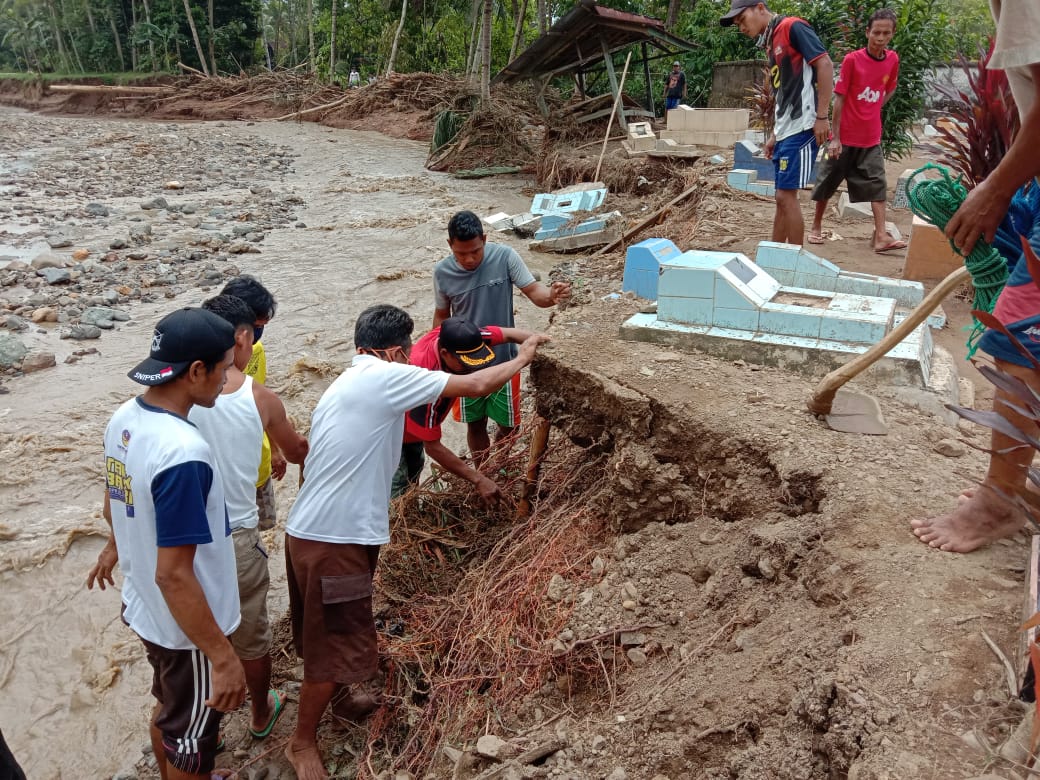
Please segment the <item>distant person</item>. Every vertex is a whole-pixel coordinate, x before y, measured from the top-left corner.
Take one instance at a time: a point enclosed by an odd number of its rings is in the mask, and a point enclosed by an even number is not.
[[[847,183],[849,199],[854,202],[870,202],[874,220],[872,248],[879,253],[906,248],[907,244],[889,233],[886,223],[887,186],[884,156],[880,145],[882,132],[882,109],[896,89],[899,69],[899,56],[887,48],[895,32],[897,19],[895,12],[886,8],[873,13],[868,23],[867,34],[868,46],[845,55],[834,89],[832,136],[828,141],[812,195],[815,205],[814,220],[808,236],[808,243],[823,244],[822,220],[829,201],[843,181]]]
[[[268,289],[255,277],[243,274],[228,281],[221,291],[221,295],[232,295],[245,301],[254,312],[254,337],[252,353],[244,372],[262,385],[266,385],[267,375],[266,350],[261,340],[265,327],[273,318],[277,310],[277,302]],[[286,460],[276,446],[272,446],[268,435],[264,432],[259,470],[256,481],[256,499],[259,515],[259,530],[268,530],[275,527],[277,517],[273,479],[281,480],[286,472]]]
[[[390,542],[389,506],[392,475],[400,460],[406,412],[418,406],[435,403],[441,396],[483,395],[499,387],[533,359],[544,335],[527,338],[515,359],[461,376],[407,365],[414,323],[405,311],[390,305],[375,305],[362,312],[355,325],[354,340],[357,353],[348,369],[325,391],[313,413],[310,450],[305,467],[305,480],[287,519],[286,561],[293,640],[304,665],[296,729],[284,752],[301,780],[323,780],[328,777],[317,744],[317,727],[325,710],[339,690],[333,712],[344,719],[357,720],[370,712],[379,702],[366,692],[349,687],[373,679],[378,671],[377,639],[372,610],[372,580],[381,546]]]
[[[261,740],[269,735],[283,711],[287,695],[270,687],[272,661],[270,651],[273,638],[267,608],[267,599],[270,582],[267,551],[260,536],[258,508],[255,498],[255,479],[261,456],[261,441],[266,431],[290,463],[302,464],[308,450],[307,440],[296,432],[277,394],[243,373],[252,353],[255,314],[246,302],[233,296],[220,295],[203,302],[203,308],[220,316],[235,329],[234,361],[228,372],[223,390],[211,408],[193,406],[188,420],[196,425],[210,446],[222,474],[229,521],[236,557],[241,617],[241,624],[229,638],[243,665],[250,699],[250,735]]]
[[[765,46],[775,104],[774,128],[764,145],[763,154],[774,161],[776,209],[771,240],[801,245],[804,238],[804,221],[797,192],[810,181],[819,147],[826,142],[830,132],[830,124],[827,115],[833,90],[833,63],[815,32],[803,19],[775,14],[760,0],[731,0],[731,10],[719,20],[722,26],[736,25],[741,33],[758,40]]]
[[[111,418],[104,436],[106,487],[103,512],[113,532],[88,576],[87,587],[113,585],[112,570],[117,559],[123,568],[122,618],[143,642],[153,673],[152,693],[158,701],[150,726],[151,743],[162,778],[211,778],[218,749],[221,714],[238,708],[245,700],[246,682],[243,668],[228,637],[238,628],[240,620],[234,549],[226,511],[222,477],[209,444],[187,417],[194,406],[211,407],[217,401],[233,358],[234,328],[219,316],[197,308],[184,308],[167,315],[155,326],[149,356],[128,374],[134,381],[147,386],[145,393],[124,403]]]
[[[432,326],[439,327],[447,317],[457,317],[485,326],[514,327],[513,290],[514,285],[537,306],[547,308],[571,297],[570,283],[559,281],[547,286],[536,280],[515,250],[503,245],[488,243],[479,217],[471,211],[460,211],[451,218],[448,227],[448,242],[452,254],[437,263],[433,274],[435,311]],[[509,384],[486,397],[476,398],[460,398],[456,408],[458,420],[467,424],[467,440],[471,455],[478,465],[487,457],[491,444],[487,428],[489,417],[500,426],[495,440],[501,440],[513,434],[520,421],[520,377],[515,374]],[[516,347],[510,343],[495,347],[496,364],[508,361],[516,356]]]
[[[356,69],[352,69],[349,74],[348,81],[348,86],[352,88],[360,87],[361,83],[361,78],[360,74]]]
[[[664,94],[666,105],[666,110],[671,110],[677,108],[681,99],[685,99],[687,95],[687,87],[685,74],[681,69],[681,62],[675,61],[672,65],[672,69],[667,75],[665,79]]]
[[[991,1],[997,31],[988,68],[1005,70],[1022,121],[1019,132],[999,165],[970,192],[946,226],[945,234],[966,257],[981,237],[992,243],[1009,262],[1010,276],[996,303],[993,314],[1036,358],[1040,358],[1040,341],[1034,335],[1040,327],[1040,290],[1033,280],[1021,240],[1027,237],[1034,253],[1040,252],[1040,138],[1040,4],[1033,0]],[[1027,521],[1022,511],[1006,499],[1026,490],[1034,449],[994,429],[991,434],[989,469],[981,486],[967,493],[952,511],[938,516],[911,520],[913,531],[921,541],[941,550],[966,553],[1018,532]],[[1002,332],[987,329],[978,346],[993,357],[996,366],[1040,393],[1040,375]],[[1014,426],[1032,436],[1040,435],[1033,420],[1018,413],[1012,406],[1023,403],[1013,393],[997,387],[992,408]]]
[[[367,80],[367,84],[370,85],[375,84],[377,80],[377,76],[375,74],[371,74],[368,78]]]
[[[391,496],[396,497],[418,482],[427,454],[445,470],[472,483],[480,496],[487,502],[501,499],[501,491],[496,482],[465,462],[441,442],[441,426],[456,399],[444,395],[435,402],[411,409],[406,415],[404,441],[401,460],[392,482]],[[534,334],[521,330],[491,326],[482,329],[460,317],[449,318],[420,338],[411,348],[410,365],[455,374],[467,374],[493,363],[495,359],[494,346],[505,343],[521,344]]]

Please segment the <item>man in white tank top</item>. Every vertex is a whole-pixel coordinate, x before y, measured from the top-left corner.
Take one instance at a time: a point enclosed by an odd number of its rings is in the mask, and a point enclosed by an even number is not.
[[[265,431],[289,462],[302,464],[308,450],[308,441],[296,432],[278,395],[242,372],[252,355],[254,315],[248,304],[234,296],[220,295],[203,302],[203,308],[220,316],[235,328],[234,365],[229,369],[223,390],[212,408],[194,408],[189,416],[211,447],[223,478],[229,521],[235,548],[242,618],[240,626],[229,638],[244,667],[251,705],[250,733],[257,739],[267,738],[281,714],[286,698],[283,692],[270,689],[272,637],[266,603],[269,586],[268,555],[260,536],[255,483],[261,455],[261,442]]]

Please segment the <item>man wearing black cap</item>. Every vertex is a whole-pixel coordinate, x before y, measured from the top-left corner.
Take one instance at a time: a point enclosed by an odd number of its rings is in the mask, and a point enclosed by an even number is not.
[[[232,363],[235,329],[218,315],[196,308],[184,308],[163,318],[154,329],[149,356],[127,375],[149,389],[123,404],[112,417],[105,432],[106,482],[104,513],[113,534],[88,577],[87,587],[113,585],[112,570],[118,559],[124,574],[122,594],[123,619],[142,640],[154,672],[153,693],[158,701],[150,727],[152,747],[163,778],[211,777],[216,755],[221,714],[239,707],[245,699],[245,674],[228,638],[240,622],[235,557],[227,516],[221,476],[205,439],[186,418],[192,406],[213,406],[224,384],[227,370]]]
[[[446,470],[472,483],[484,500],[491,501],[501,498],[500,489],[495,482],[465,462],[441,442],[441,425],[451,409],[455,399],[449,396],[443,396],[435,402],[411,409],[406,415],[404,441],[401,461],[393,480],[392,495],[396,497],[417,481],[424,465],[424,452]],[[412,348],[409,361],[411,365],[452,374],[466,374],[489,365],[496,359],[492,347],[505,343],[522,343],[534,334],[520,329],[491,326],[481,328],[460,317],[451,317],[419,339]]]
[[[773,131],[764,144],[763,153],[774,161],[776,210],[773,224],[772,241],[803,244],[804,220],[798,200],[798,191],[810,181],[819,146],[826,142],[830,134],[829,111],[833,88],[833,63],[813,29],[802,19],[775,14],[760,0],[731,0],[731,10],[719,20],[722,26],[737,26],[740,32],[759,41],[766,49],[771,85],[775,98],[775,119]]]
[[[676,109],[679,104],[680,99],[686,97],[686,78],[679,61],[675,61],[672,65],[672,70],[666,75],[665,82],[664,96],[666,104],[666,110]]]

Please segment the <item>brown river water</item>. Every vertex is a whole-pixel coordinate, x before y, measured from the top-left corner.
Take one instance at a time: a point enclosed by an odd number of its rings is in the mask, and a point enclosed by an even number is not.
[[[427,145],[369,133],[290,123],[158,123],[98,118],[55,118],[0,106],[0,205],[20,189],[19,204],[40,205],[39,222],[0,213],[0,256],[28,258],[40,250],[43,233],[60,230],[78,245],[103,254],[120,215],[139,214],[139,197],[119,190],[115,179],[132,177],[137,190],[160,196],[164,180],[190,177],[160,151],[166,137],[191,150],[193,160],[211,162],[257,153],[257,145],[292,152],[291,170],[270,168],[262,183],[278,197],[299,196],[294,217],[306,225],[268,231],[260,252],[230,258],[242,271],[258,275],[279,299],[279,313],[265,331],[271,386],[282,391],[291,414],[305,426],[314,402],[336,372],[350,361],[353,320],[365,306],[384,301],[409,310],[421,334],[432,318],[431,266],[447,252],[445,226],[452,212],[466,207],[481,213],[525,211],[530,201],[518,193],[526,179],[463,181],[423,170]],[[58,366],[5,382],[8,393],[0,395],[0,626],[0,728],[31,779],[108,777],[134,764],[147,740],[150,671],[137,638],[120,622],[118,591],[86,591],[83,580],[102,545],[102,432],[112,410],[138,390],[124,373],[147,353],[153,322],[175,306],[195,304],[216,291],[188,290],[170,300],[121,306],[132,318],[92,343],[100,352],[68,365],[61,361],[82,343],[58,340],[55,326],[19,335],[30,346],[56,352]],[[203,206],[232,201],[248,208],[248,182],[219,183],[188,193]],[[54,203],[62,199],[70,209],[98,200],[113,207],[113,220],[101,228],[85,220],[55,218]],[[279,615],[286,602],[279,530],[273,537],[271,609]],[[125,143],[151,142],[158,151],[122,171]],[[294,466],[278,493],[279,515],[284,518],[297,479]],[[544,322],[544,315],[518,296],[521,320],[533,325]],[[518,246],[533,269],[545,272],[553,263],[551,256],[531,255]],[[300,362],[327,367],[324,374],[291,371]],[[0,290],[0,294],[17,300],[17,292]],[[111,183],[112,197],[98,197]]]

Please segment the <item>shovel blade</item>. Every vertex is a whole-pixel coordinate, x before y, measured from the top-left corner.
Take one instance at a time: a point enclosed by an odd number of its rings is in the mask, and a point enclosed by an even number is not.
[[[871,435],[885,435],[889,432],[876,399],[868,395],[840,389],[835,396],[830,415],[826,415],[825,420],[829,427],[835,431]]]

